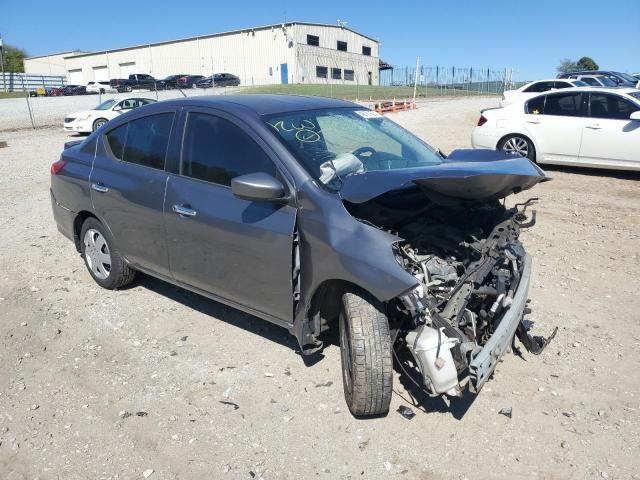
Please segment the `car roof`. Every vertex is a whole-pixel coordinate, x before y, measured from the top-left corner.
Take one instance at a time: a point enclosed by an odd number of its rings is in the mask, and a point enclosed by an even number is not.
[[[275,94],[248,94],[244,95],[217,95],[192,97],[163,101],[162,104],[172,104],[178,106],[186,105],[218,108],[222,110],[232,110],[240,106],[244,107],[259,115],[267,115],[286,112],[330,108],[339,108],[360,106],[351,102],[327,97]]]

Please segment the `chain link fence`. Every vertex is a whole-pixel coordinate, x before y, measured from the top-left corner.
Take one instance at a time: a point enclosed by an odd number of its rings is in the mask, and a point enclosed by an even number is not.
[[[398,87],[416,87],[416,96],[441,95],[457,96],[462,95],[501,95],[504,91],[517,87],[512,78],[512,70],[508,68],[497,70],[487,68],[460,67],[452,66],[448,67],[438,66],[433,67],[421,66],[417,69],[413,67],[389,67],[380,71],[380,85]]]

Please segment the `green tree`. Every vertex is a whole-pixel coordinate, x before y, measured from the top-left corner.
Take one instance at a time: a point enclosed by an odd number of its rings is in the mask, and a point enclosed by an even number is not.
[[[18,72],[16,73],[24,72],[24,59],[27,55],[26,51],[22,49],[8,45],[4,44],[2,48],[2,54],[5,72]]]
[[[598,70],[599,68],[598,64],[591,58],[589,57],[584,56],[577,61],[577,67],[581,70],[586,70],[591,71]]]
[[[568,58],[566,58],[562,60],[560,64],[557,68],[558,73],[562,74],[564,73],[568,73],[574,71],[578,69],[576,62]]]

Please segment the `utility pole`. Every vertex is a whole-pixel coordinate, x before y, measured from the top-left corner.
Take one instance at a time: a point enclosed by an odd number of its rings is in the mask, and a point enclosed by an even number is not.
[[[6,81],[4,67],[4,58],[3,45],[1,35],[0,36],[0,62],[3,80],[3,86],[5,93],[7,92]]]

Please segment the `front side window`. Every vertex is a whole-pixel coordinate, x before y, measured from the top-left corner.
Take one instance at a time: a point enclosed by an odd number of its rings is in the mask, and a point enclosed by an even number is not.
[[[326,67],[320,66],[316,66],[316,77],[319,78],[327,78],[328,74],[328,68]]]
[[[436,165],[443,162],[442,157],[433,149],[392,121],[372,111],[358,109],[341,108],[313,110],[272,115],[266,118],[266,123],[276,136],[289,150],[314,179],[330,191],[340,191],[343,178],[349,175],[378,170],[391,170]]]
[[[567,88],[572,87],[572,84],[565,82],[556,81],[555,83],[554,81],[554,88],[559,89]]]
[[[347,50],[347,42],[341,41],[337,41],[337,50],[346,52]]]
[[[165,159],[174,113],[164,113],[141,118],[120,126],[110,131],[106,135],[107,142],[114,156],[120,160],[127,162],[157,169],[164,169]]]
[[[592,93],[590,100],[590,116],[596,118],[624,120],[629,120],[631,113],[640,110],[640,107],[637,106],[617,95],[601,93]]]
[[[564,94],[547,95],[544,110],[544,115],[563,116],[570,116],[577,117],[582,115],[582,105],[583,93],[562,93]]]
[[[530,93],[539,92],[544,92],[554,88],[553,83],[554,82],[536,82],[524,90],[524,92]]]
[[[263,150],[241,128],[222,118],[202,113],[193,112],[188,114],[182,147],[181,170],[182,175],[230,187],[232,178],[245,174],[261,172],[276,176],[276,169],[275,165]]]

